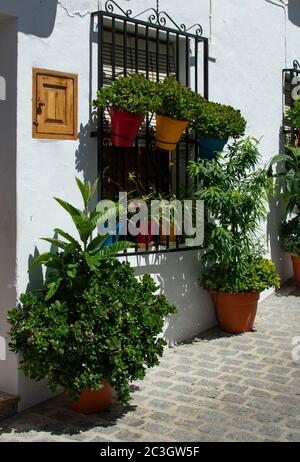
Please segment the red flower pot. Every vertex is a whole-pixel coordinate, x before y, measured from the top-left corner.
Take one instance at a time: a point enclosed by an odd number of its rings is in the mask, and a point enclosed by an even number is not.
[[[148,223],[148,231],[145,223],[141,223],[141,233],[136,237],[137,241],[137,246],[140,248],[146,248],[147,242],[147,238],[148,240],[148,245],[150,248],[153,244],[152,239],[152,232],[154,225],[155,227],[155,223],[153,220],[149,220]]]
[[[291,257],[294,271],[294,275],[297,287],[300,287],[300,258],[296,256],[291,254]]]
[[[223,331],[231,333],[241,333],[248,332],[252,330],[256,315],[258,303],[260,295],[259,293],[243,293],[233,294],[214,291],[213,293],[213,297],[216,307],[217,316],[220,327]]]
[[[110,114],[111,118],[112,134],[112,141],[113,145],[121,147],[131,148],[134,143],[141,125],[144,119],[144,117],[140,115],[132,113],[119,111],[111,107]]]

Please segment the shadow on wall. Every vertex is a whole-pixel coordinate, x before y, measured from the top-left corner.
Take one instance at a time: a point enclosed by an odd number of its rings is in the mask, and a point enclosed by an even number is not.
[[[57,9],[58,0],[28,0],[24,1],[16,0],[1,0],[1,12],[13,16],[18,17],[18,30],[21,32],[45,38],[50,36],[53,30],[55,22]]]
[[[300,28],[300,5],[299,0],[289,0],[288,5],[288,16],[290,21],[297,26],[299,26]]]
[[[84,181],[87,182],[87,181],[94,182],[97,176],[96,156],[91,154],[97,152],[97,138],[91,138],[91,132],[96,130],[96,123],[95,119],[92,114],[91,121],[85,125],[81,124],[80,129],[78,135],[78,147],[75,154],[76,162],[75,168],[78,173],[82,172]]]
[[[177,313],[169,318],[166,323],[164,336],[170,345],[178,343],[194,337],[200,333],[216,325],[216,321],[213,303],[210,295],[199,286],[197,279],[200,274],[200,266],[199,259],[196,252],[191,251],[182,254],[176,253],[154,255],[150,255],[145,257],[138,257],[135,272],[137,276],[141,276],[146,273],[152,275],[160,289],[160,293],[164,293],[168,300],[177,307]]]
[[[89,76],[89,105],[90,109],[89,114],[89,120],[86,125],[81,124],[78,135],[78,148],[75,153],[76,161],[75,167],[77,172],[82,174],[85,182],[89,181],[93,183],[97,176],[97,137],[92,138],[91,133],[97,131],[97,111],[94,111],[92,107],[92,102],[95,95],[93,92],[93,45],[97,43],[97,34],[95,31],[95,27],[94,19],[91,17],[90,32],[90,60],[89,67],[90,65]]]

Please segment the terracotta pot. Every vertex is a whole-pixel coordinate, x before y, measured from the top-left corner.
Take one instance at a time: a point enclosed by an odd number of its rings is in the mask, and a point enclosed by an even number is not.
[[[144,117],[138,114],[134,114],[132,113],[119,111],[114,108],[111,108],[110,112],[112,128],[112,142],[115,146],[131,148],[134,143],[141,125],[144,119]]]
[[[88,414],[92,414],[100,412],[106,409],[111,405],[112,401],[112,395],[113,391],[111,385],[106,381],[102,381],[104,387],[100,390],[87,390],[82,393],[78,401],[69,400],[69,404],[72,410],[78,413]],[[67,397],[69,392],[66,392]]]
[[[296,256],[291,254],[291,257],[294,271],[294,275],[297,287],[300,287],[300,258]]]
[[[169,151],[173,151],[180,139],[184,130],[188,127],[189,123],[188,121],[184,121],[172,119],[161,115],[156,115],[156,146],[161,149]]]
[[[175,234],[175,229],[174,225],[170,225],[170,235],[168,236],[164,235],[163,232],[162,227],[160,227],[160,241],[166,242],[167,241],[167,237],[169,237],[169,242],[176,242],[177,238],[176,240],[177,236]]]
[[[244,293],[234,294],[224,293],[213,291],[213,297],[216,307],[218,321],[221,329],[230,333],[239,333],[248,332],[252,330],[256,315],[258,303],[260,297],[260,293]]]

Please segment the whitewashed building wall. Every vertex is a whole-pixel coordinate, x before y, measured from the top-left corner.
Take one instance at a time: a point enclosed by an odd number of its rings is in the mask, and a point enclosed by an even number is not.
[[[61,227],[73,233],[72,226],[66,215],[53,200],[55,195],[80,206],[81,200],[74,181],[75,175],[91,180],[96,177],[96,140],[90,138],[90,102],[97,88],[90,85],[90,63],[95,71],[95,47],[89,48],[94,36],[90,29],[91,20],[90,12],[103,8],[105,4],[96,0],[0,0],[0,76],[6,80],[6,98],[0,97],[0,259],[0,336],[7,338],[8,327],[5,320],[7,310],[16,305],[18,296],[28,288],[39,287],[43,274],[38,270],[28,275],[28,264],[37,251],[48,251],[48,245],[39,241],[38,237],[51,235],[53,227]],[[292,60],[300,56],[300,6],[297,1],[237,0],[160,0],[160,9],[167,11],[177,23],[190,25],[196,22],[203,24],[204,35],[210,38],[210,98],[241,109],[248,122],[248,133],[260,139],[264,163],[279,150],[282,118],[282,68],[292,66]],[[210,297],[198,286],[199,270],[198,251],[161,256],[135,257],[130,259],[138,274],[148,272],[153,275],[168,298],[178,306],[178,313],[166,326],[165,335],[171,343],[182,341],[213,326],[216,321]],[[32,67],[79,74],[79,141],[36,140],[32,138]],[[36,384],[24,378],[23,374],[17,371],[17,358],[9,352],[6,361],[0,361],[0,390],[21,395],[20,408],[25,408],[48,397],[49,393],[45,384]],[[276,263],[283,280],[292,275],[289,261],[281,252],[278,240],[278,232],[280,225],[280,211],[272,207],[266,225],[271,257]],[[120,0],[119,4],[124,8],[130,8],[137,13],[146,8],[156,6],[156,0]]]

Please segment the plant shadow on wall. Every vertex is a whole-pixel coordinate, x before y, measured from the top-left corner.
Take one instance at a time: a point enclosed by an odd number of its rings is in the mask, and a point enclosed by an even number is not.
[[[90,121],[85,125],[81,124],[80,129],[78,133],[78,147],[75,153],[75,167],[77,172],[82,174],[85,182],[92,181],[95,177],[97,170],[97,138],[92,138],[90,133],[96,130],[95,117],[95,113],[91,113],[90,117]]]
[[[16,0],[7,0],[3,2],[8,4],[7,8],[9,12],[19,18],[19,30],[24,33],[44,38],[49,37],[53,31],[56,18],[57,10],[58,0],[28,0],[24,1]]]
[[[165,294],[168,300],[176,305],[177,309],[177,313],[167,319],[164,332],[164,337],[169,345],[186,341],[188,331],[190,338],[206,330],[216,323],[212,301],[208,293],[199,286],[197,279],[199,272],[199,255],[197,251],[190,252],[161,254],[144,256],[137,259],[137,266],[134,273],[138,276],[142,276],[145,272],[153,276],[160,288],[160,292]],[[191,272],[195,274],[193,279]]]
[[[300,26],[300,5],[298,0],[289,0],[288,5],[288,17],[290,21],[294,24],[298,26]]]

